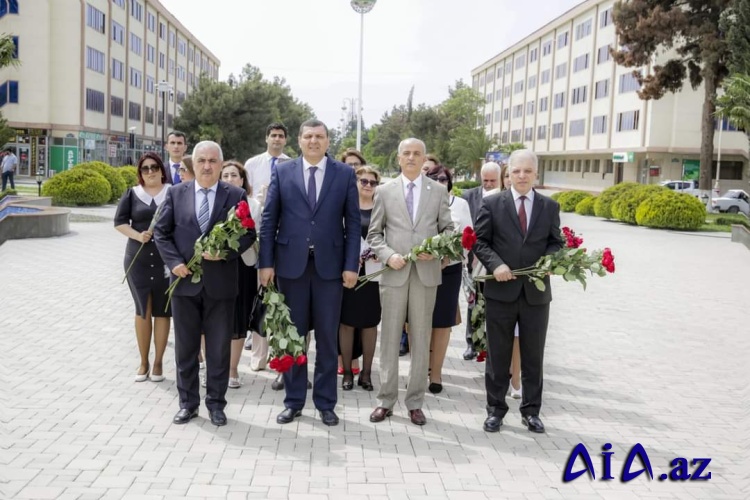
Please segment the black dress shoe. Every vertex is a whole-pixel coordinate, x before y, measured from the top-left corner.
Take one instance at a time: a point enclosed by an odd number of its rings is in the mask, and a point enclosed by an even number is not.
[[[488,416],[483,425],[483,429],[487,432],[498,432],[503,423],[501,418],[493,415]]]
[[[534,415],[529,416],[522,416],[522,423],[527,427],[529,431],[537,433],[544,433],[545,429],[543,424],[539,417]]]
[[[192,410],[184,409],[180,409],[174,417],[172,423],[180,425],[188,423],[192,419],[198,417],[198,408]]]
[[[438,394],[442,392],[443,388],[442,384],[440,383],[430,383],[428,387],[429,391],[434,394]]]
[[[468,346],[466,350],[463,354],[463,359],[466,360],[471,360],[477,357],[477,353],[473,346]]]
[[[282,374],[279,374],[276,379],[272,382],[271,386],[272,390],[277,391],[283,390],[284,388],[284,383]]]
[[[343,376],[342,383],[342,390],[347,391],[351,391],[353,388],[354,383],[353,380],[353,375],[351,371],[347,372],[345,371]]]
[[[370,422],[376,423],[384,421],[386,417],[392,416],[392,410],[382,407],[377,407],[371,414],[369,418]]]
[[[399,356],[401,357],[406,356],[409,352],[409,348],[408,344],[402,344],[400,345]]]
[[[328,426],[334,426],[338,425],[339,421],[339,417],[335,413],[333,410],[320,410],[320,415],[322,423]]]
[[[286,408],[278,415],[276,420],[278,424],[287,424],[292,422],[296,418],[302,416],[302,410],[295,410],[291,408]]]
[[[360,373],[357,384],[364,390],[369,391],[373,391],[374,387],[370,380],[363,380],[363,378],[362,373]]]
[[[216,426],[223,426],[227,424],[227,418],[224,411],[216,409],[218,410],[209,410],[210,421]]]

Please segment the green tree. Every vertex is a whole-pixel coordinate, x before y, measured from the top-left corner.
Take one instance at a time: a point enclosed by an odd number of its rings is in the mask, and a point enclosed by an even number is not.
[[[728,118],[731,123],[746,131],[750,131],[750,75],[744,74],[734,74],[726,79],[724,83],[724,94],[717,99],[716,115],[723,118]]]
[[[457,80],[455,86],[448,89],[448,98],[438,106],[438,124],[436,132],[435,143],[432,149],[440,158],[445,165],[461,167],[460,158],[465,156],[467,150],[471,150],[473,146],[478,147],[481,141],[480,136],[484,136],[484,131],[480,134],[473,134],[468,130],[475,130],[479,126],[480,108],[484,102],[481,95],[461,80]],[[464,148],[454,145],[462,137],[471,139],[472,143]],[[473,172],[472,163],[477,160],[472,158],[471,162],[464,163],[464,167],[469,166]],[[486,142],[491,142],[485,137]]]
[[[479,129],[471,127],[465,126],[457,131],[451,142],[451,152],[457,156],[458,163],[461,165],[468,165],[468,172],[478,177],[487,152],[492,151],[496,146],[493,140],[487,136],[483,128]],[[455,170],[460,172],[465,170],[460,167]]]
[[[15,46],[11,35],[5,34],[0,35],[0,68],[11,67],[16,67],[20,65],[20,61],[15,56]],[[6,119],[2,116],[2,112],[0,112],[0,145],[4,145],[16,135],[15,129],[9,127]]]
[[[507,143],[509,144],[504,144],[499,146],[498,150],[504,153],[509,154],[516,150],[524,149],[527,147],[522,143]]]
[[[717,90],[728,73],[726,62],[729,57],[728,45],[720,30],[722,14],[733,0],[631,0],[626,2],[618,1],[615,5],[613,17],[621,50],[611,50],[615,61],[625,67],[650,67],[656,57],[667,55],[666,62],[653,65],[652,72],[644,76],[640,70],[635,70],[634,74],[642,86],[638,94],[641,99],[659,99],[667,92],[677,92],[682,89],[684,81],[688,79],[692,88],[697,89],[703,82],[704,88],[704,102],[701,121],[700,190],[710,190],[713,154],[714,120]]]
[[[727,41],[730,51],[728,63],[728,67],[731,73],[750,74],[750,0],[733,0],[730,6],[723,14],[720,23],[721,31],[726,34]]]
[[[235,158],[241,161],[266,150],[265,135],[266,126],[273,122],[283,122],[289,130],[288,148],[299,154],[296,138],[300,124],[314,115],[310,106],[294,98],[284,79],[276,78],[272,81],[266,80],[258,69],[247,64],[239,76],[231,75],[226,82],[217,82],[202,77],[196,90],[184,101],[181,114],[176,120],[175,127],[185,132],[191,145],[201,140],[215,140],[221,144],[225,158]]]

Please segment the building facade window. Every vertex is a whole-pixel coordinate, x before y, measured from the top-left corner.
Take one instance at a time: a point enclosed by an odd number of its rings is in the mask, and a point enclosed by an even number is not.
[[[539,125],[537,129],[537,140],[542,140],[546,139],[546,125]]]
[[[738,130],[737,126],[731,123],[728,118],[724,118],[720,121],[716,119],[714,121],[714,129],[717,130],[722,129],[720,130],[733,132]]]
[[[559,34],[557,38],[557,50],[560,50],[568,45],[569,39],[569,34],[566,30],[566,32]]]
[[[185,40],[180,37],[178,37],[178,53],[182,55],[186,55],[187,51],[187,44],[186,40]],[[488,71],[488,76],[492,75],[492,71]]]
[[[609,93],[609,79],[606,79],[595,82],[595,99],[599,99],[608,97]]]
[[[518,118],[523,116],[523,106],[522,104],[518,104],[513,107],[513,118]]]
[[[526,127],[524,131],[524,141],[532,141],[533,139],[533,127]]]
[[[505,108],[504,110],[503,108],[503,120],[508,120],[510,115],[510,110],[509,108]]]
[[[124,63],[114,58],[112,60],[112,78],[119,81],[124,81]]]
[[[160,22],[159,25],[159,38],[163,40],[167,39],[166,38],[166,26],[165,24]]]
[[[130,0],[131,10],[131,16],[137,20],[137,21],[142,22],[143,16],[143,5],[136,0]]]
[[[496,78],[498,79],[502,78],[503,74],[503,67],[498,65],[496,73]]]
[[[86,20],[87,26],[91,27],[96,31],[101,33],[105,33],[105,29],[106,25],[105,20],[105,14],[89,4],[87,4],[86,15]],[[2,3],[4,4],[7,3],[3,0]]]
[[[599,159],[593,159],[592,162],[591,172],[594,173],[598,173],[600,172],[600,168],[601,160]]]
[[[568,132],[570,137],[574,137],[583,136],[585,133],[585,119],[578,119],[576,120],[571,120],[569,123],[569,127]]]
[[[151,44],[147,44],[147,61],[151,63],[155,63],[156,52],[156,48],[152,45]]]
[[[544,97],[539,99],[539,112],[543,112],[548,110],[548,103],[549,99],[548,97]]]
[[[19,37],[17,36],[12,36],[11,39],[13,43],[14,46],[13,51],[11,55],[12,59],[18,59],[19,57]]]
[[[533,115],[535,111],[535,101],[528,101],[526,107],[526,114],[529,115]]]
[[[515,59],[515,69],[520,69],[524,67],[526,63],[526,58],[525,54],[524,54]]]
[[[127,0],[113,0],[113,4],[114,4],[124,9],[125,7],[125,1]]]
[[[606,114],[601,116],[596,116],[593,118],[592,131],[592,135],[603,134],[607,133],[607,118]]]
[[[553,42],[554,41],[550,40],[542,44],[542,57],[549,55],[552,51],[552,46]]]
[[[636,78],[632,73],[628,73],[620,75],[619,84],[619,93],[621,94],[635,91],[640,89],[640,84]]]
[[[539,49],[538,48],[534,48],[530,50],[529,55],[529,63],[531,63],[535,62],[538,58]]]
[[[528,78],[528,82],[527,87],[529,89],[533,89],[536,87],[537,81],[537,76],[535,75],[533,75]]]
[[[579,56],[574,59],[573,70],[574,73],[587,69],[589,66],[589,54],[587,53]]]
[[[174,31],[170,30],[169,33],[169,46],[171,47],[175,47],[176,43],[176,34]]]
[[[112,40],[120,45],[124,45],[124,27],[118,23],[112,20]]]
[[[494,122],[496,123],[500,121],[501,116],[501,112],[500,110],[496,110],[494,113]]]
[[[110,115],[115,116],[122,117],[124,114],[124,99],[114,96],[110,96]]]
[[[500,101],[502,97],[502,90],[498,89],[495,93],[495,100]]]
[[[577,41],[587,36],[591,35],[592,31],[592,19],[589,19],[576,26],[575,31],[576,31],[575,38]]]
[[[0,84],[0,107],[2,107],[6,104],[15,104],[19,103],[19,82],[14,80],[10,80]]]
[[[560,122],[562,123],[557,123],[552,125],[552,133],[551,138],[554,139],[561,138],[563,137],[564,127],[564,123]]]
[[[551,74],[551,69],[547,69],[541,72],[541,84],[545,84],[550,82]]]
[[[152,32],[155,32],[156,26],[156,17],[153,13],[149,12],[148,11],[146,16],[147,22],[147,29]]]
[[[505,74],[510,75],[512,71],[512,61],[511,63],[510,61],[506,63],[505,68]]]
[[[616,130],[617,132],[637,130],[639,125],[639,110],[635,110],[633,111],[625,112],[617,114],[617,125]]]
[[[555,94],[554,97],[553,109],[557,109],[561,108],[565,106],[565,92],[562,92]]]
[[[517,94],[523,92],[524,85],[524,81],[522,79],[521,81],[515,82],[514,85],[514,94]]]
[[[611,60],[610,45],[608,44],[598,48],[597,55],[597,64],[601,64]]]
[[[142,72],[134,68],[130,68],[130,85],[136,88],[142,88]]]
[[[154,108],[150,107],[145,107],[145,122],[151,124],[155,123],[154,122]]]
[[[488,93],[487,95],[486,93],[486,103],[489,104],[493,101],[492,100],[493,94],[492,93]]]
[[[587,86],[583,86],[575,88],[571,92],[571,105],[573,105],[581,103],[585,103],[587,99]]]
[[[567,64],[568,63],[564,62],[556,66],[555,71],[555,79],[559,79],[563,78],[567,76]]]
[[[504,88],[504,97],[510,97],[511,92],[511,88],[510,85],[509,85]]]
[[[515,143],[520,142],[521,138],[521,129],[511,130],[511,142]]]
[[[600,13],[600,28],[603,28],[613,24],[613,8],[611,7]]]
[[[87,68],[99,73],[104,74],[106,69],[105,58],[104,53],[97,50],[91,47],[86,46],[86,64]]]
[[[165,54],[160,52],[159,55],[159,68],[164,69],[165,67]]]
[[[105,104],[104,93],[96,90],[87,88],[86,91],[86,109],[92,111],[103,113],[105,112]]]
[[[137,55],[142,55],[142,39],[133,33],[131,31],[130,36],[130,51]]]
[[[140,121],[141,117],[141,105],[137,103],[131,102],[129,104],[129,112],[128,116],[130,120]]]
[[[504,144],[508,143],[508,132],[506,131],[507,132],[503,132],[501,136],[501,143]]]
[[[146,76],[145,84],[146,86],[146,92],[150,94],[154,94],[155,90],[155,81],[154,77],[150,76]]]

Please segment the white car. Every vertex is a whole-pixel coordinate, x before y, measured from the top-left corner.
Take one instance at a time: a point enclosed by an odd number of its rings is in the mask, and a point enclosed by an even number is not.
[[[744,190],[730,190],[722,196],[712,200],[712,206],[715,211],[733,213],[742,213],[750,217],[750,196]]]
[[[690,194],[694,196],[699,197],[700,195],[700,191],[698,187],[698,181],[694,180],[682,180],[680,181],[668,180],[666,181],[662,181],[660,185],[676,192],[680,192]]]

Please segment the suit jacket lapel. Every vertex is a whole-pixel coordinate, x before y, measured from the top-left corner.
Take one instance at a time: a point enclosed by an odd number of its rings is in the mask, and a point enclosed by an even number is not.
[[[393,198],[395,203],[399,206],[402,212],[405,221],[406,220],[411,221],[411,217],[407,209],[403,182],[400,176],[395,179],[389,183],[384,186],[390,186],[390,188],[394,190]]]
[[[304,201],[307,205],[307,199],[306,190],[304,184],[304,165],[301,157],[294,160],[295,164],[292,170],[292,179],[293,183],[297,186],[300,191]]]
[[[333,158],[327,157],[326,167],[323,181],[322,186],[318,186],[318,198],[316,204],[315,209],[313,213],[315,213],[326,195],[330,190],[335,177],[337,173],[338,173],[333,164]]]
[[[513,224],[519,233],[523,235],[521,228],[519,219],[512,193],[510,190],[503,192],[505,207]]]
[[[208,228],[212,228],[213,226],[224,213],[223,207],[224,208],[228,199],[228,194],[229,186],[226,184],[220,181],[218,185],[213,207],[209,221]]]
[[[198,220],[196,209],[195,180],[185,183],[181,183],[174,187],[175,189],[179,188],[176,186],[186,185],[185,189],[187,192],[186,201],[187,207],[186,205],[185,210],[189,210],[192,215],[192,219],[197,230],[200,231],[200,226]]]
[[[419,203],[417,208],[417,212],[416,217],[413,224],[415,226],[420,222],[428,204],[432,193],[433,189],[425,176],[422,179],[422,187],[421,187]]]
[[[541,196],[535,191],[534,201],[532,211],[531,218],[529,221],[527,229],[527,234],[533,229],[534,225],[539,218],[542,211],[544,203]]]

